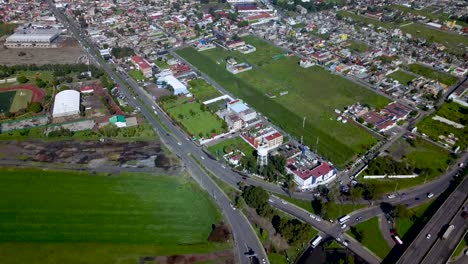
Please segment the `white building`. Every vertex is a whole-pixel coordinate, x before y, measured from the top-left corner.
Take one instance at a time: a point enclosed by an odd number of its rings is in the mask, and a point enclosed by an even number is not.
[[[159,87],[161,87],[163,82],[164,82],[172,87],[174,91],[174,95],[184,94],[188,94],[189,92],[186,86],[176,78],[172,75],[167,75],[160,77],[157,81]]]
[[[80,92],[73,90],[65,90],[58,93],[55,98],[54,103],[53,112],[52,114],[53,118],[70,116],[75,115],[80,115]]]
[[[6,39],[4,46],[8,48],[48,48],[57,47],[52,43],[59,37],[61,30],[54,28],[42,28],[24,27],[20,27],[17,31]]]
[[[301,190],[314,188],[321,184],[329,183],[336,175],[335,170],[327,162],[323,161],[316,160],[310,161],[306,159],[299,156],[288,160],[286,168],[287,172],[294,175],[294,180],[298,186]]]

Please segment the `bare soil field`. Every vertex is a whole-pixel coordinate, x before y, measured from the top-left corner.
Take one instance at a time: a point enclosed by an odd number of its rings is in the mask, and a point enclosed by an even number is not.
[[[84,52],[79,45],[76,40],[70,39],[64,41],[60,48],[40,49],[8,49],[3,46],[3,40],[0,44],[0,64],[11,66],[21,64],[34,64],[38,65],[51,64],[69,64],[83,62],[85,53]]]

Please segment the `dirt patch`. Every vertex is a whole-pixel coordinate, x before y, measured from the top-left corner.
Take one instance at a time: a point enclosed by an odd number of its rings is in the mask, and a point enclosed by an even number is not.
[[[160,256],[149,256],[141,257],[139,261],[140,264],[148,264],[152,263],[165,264],[189,264],[198,262],[211,261],[216,261],[213,263],[219,263],[234,264],[234,257],[232,251],[228,250],[223,251],[204,254],[188,254],[182,255]]]
[[[19,160],[33,162],[54,163],[78,165],[86,165],[87,168],[103,167],[136,168],[158,168],[168,170],[178,168],[178,164],[171,159],[167,157],[158,142],[146,142],[142,141],[130,142],[121,142],[107,141],[103,142],[95,141],[61,141],[53,142],[31,141],[12,141],[8,142],[0,142],[0,148],[5,155],[0,159],[4,161],[15,161]],[[158,157],[165,162],[156,163],[155,160]]]
[[[223,223],[221,223],[221,224],[217,226],[213,226],[212,231],[209,236],[208,239],[208,241],[213,242],[225,242],[229,240],[230,238],[231,233],[228,227]]]
[[[68,39],[63,42],[59,48],[39,49],[8,49],[3,46],[3,42],[0,42],[0,64],[11,66],[19,64],[34,64],[38,65],[51,64],[71,64],[83,62],[87,61],[86,55],[79,45],[77,41],[73,39]]]

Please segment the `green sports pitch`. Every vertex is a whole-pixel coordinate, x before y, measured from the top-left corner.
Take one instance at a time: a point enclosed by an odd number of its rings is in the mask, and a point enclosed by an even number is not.
[[[4,195],[0,202],[0,258],[2,263],[118,263],[122,260],[133,260],[125,263],[137,263],[138,257],[143,255],[160,255],[205,252],[227,248],[229,244],[216,244],[206,241],[214,225],[220,221],[220,214],[207,194],[197,187],[195,183],[187,177],[177,177],[130,174],[109,175],[47,171],[27,169],[22,170],[1,168],[0,173],[0,192]]]
[[[6,113],[10,111],[11,106],[13,102],[14,96],[15,98],[16,91],[8,91],[6,92],[1,92],[0,95],[0,113]]]
[[[367,89],[319,67],[314,67],[306,69],[299,67],[297,57],[277,56],[285,52],[252,35],[244,38],[246,42],[256,47],[256,51],[247,55],[236,51],[227,51],[219,48],[198,52],[191,48],[187,48],[176,51],[179,55],[210,77],[234,95],[244,100],[258,111],[266,116],[284,130],[298,138],[303,136],[305,144],[315,149],[318,138],[318,152],[337,166],[342,168],[360,154],[364,153],[378,141],[365,130],[354,124],[337,122],[334,109],[342,109],[356,102],[365,103],[378,108],[385,106],[389,100]],[[231,74],[225,68],[227,57],[234,57],[239,62],[247,62],[253,65],[253,69],[236,75]],[[303,128],[304,116],[307,119]]]

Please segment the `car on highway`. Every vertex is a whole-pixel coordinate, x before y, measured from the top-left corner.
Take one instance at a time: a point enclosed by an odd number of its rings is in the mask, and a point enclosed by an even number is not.
[[[359,216],[355,218],[355,221],[359,221],[362,220],[362,216]]]
[[[435,196],[434,195],[433,193],[427,193],[427,198],[429,198],[429,199]]]
[[[288,203],[284,200],[281,200],[282,204],[286,204]]]
[[[319,222],[321,221],[321,218],[317,216],[315,220]]]
[[[348,226],[346,224],[342,224],[341,227],[341,229],[344,229]]]
[[[183,144],[180,142],[176,143],[180,146]]]
[[[394,194],[390,194],[392,195],[388,195],[388,199],[392,199],[396,197],[396,195]]]
[[[266,261],[263,257],[262,259],[262,263],[265,264],[266,264]]]
[[[202,155],[201,158],[203,161],[205,159]]]
[[[426,237],[426,239],[430,239],[431,238],[431,234],[427,234]]]
[[[309,218],[316,219],[316,217],[312,214],[308,215],[311,217]]]
[[[419,197],[415,197],[415,200],[420,200],[420,198]]]

